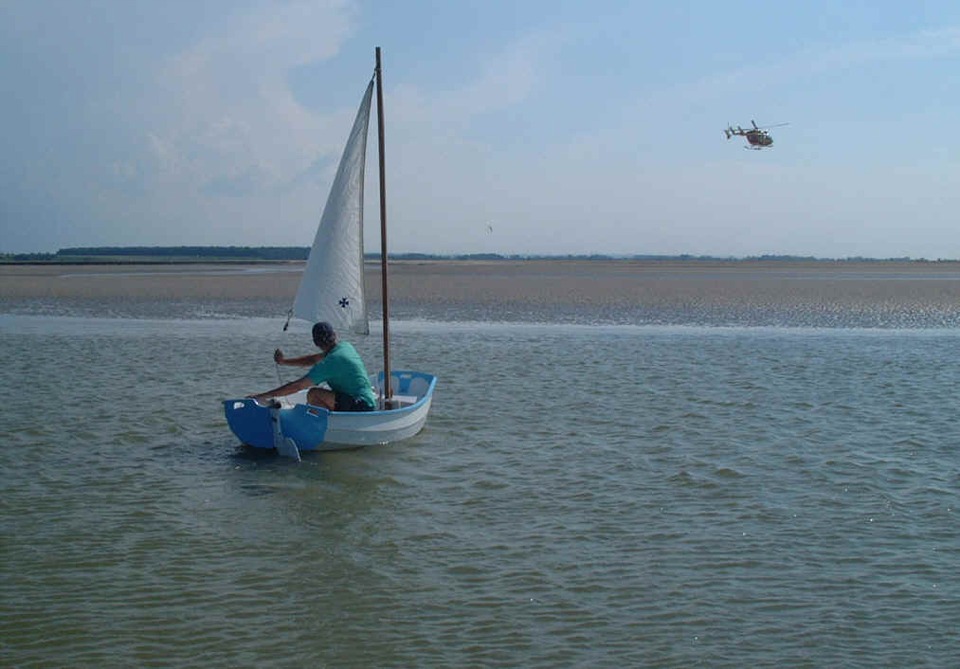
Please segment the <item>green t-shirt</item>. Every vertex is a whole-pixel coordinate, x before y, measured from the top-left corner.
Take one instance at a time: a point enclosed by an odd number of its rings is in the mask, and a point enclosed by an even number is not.
[[[353,345],[348,342],[340,342],[326,354],[323,360],[316,364],[308,371],[307,375],[314,384],[327,383],[334,392],[348,395],[352,397],[363,399],[369,406],[376,407],[376,398],[363,362]]]

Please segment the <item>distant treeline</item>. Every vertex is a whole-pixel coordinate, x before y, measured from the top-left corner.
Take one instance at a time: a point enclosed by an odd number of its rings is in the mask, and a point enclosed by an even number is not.
[[[310,247],[179,246],[173,247],[136,246],[132,247],[77,247],[61,249],[54,253],[0,254],[0,262],[96,263],[115,262],[216,262],[256,262],[305,261],[309,255]],[[523,254],[507,255],[492,253],[457,254],[396,253],[389,256],[396,260],[479,260],[486,261],[509,260],[627,260],[728,262],[741,261],[826,262],[846,261],[851,262],[930,262],[924,259],[913,259],[905,257],[883,259],[859,257],[836,259],[817,258],[812,256],[770,255],[735,257],[696,256],[687,254],[673,255],[623,255],[589,254],[575,255]],[[371,260],[380,258],[378,253],[367,253],[364,258]],[[937,262],[954,262],[940,258]]]
[[[309,253],[309,247],[269,247],[205,246],[145,247],[81,247],[60,249],[54,256],[59,257],[121,257],[140,258],[144,257],[159,258],[193,258],[216,259],[267,260],[305,260]]]
[[[309,253],[309,247],[273,247],[197,246],[157,247],[138,246],[134,247],[76,247],[64,248],[52,253],[0,254],[0,262],[47,262],[51,263],[114,262],[186,262],[209,261],[290,261],[305,260]]]

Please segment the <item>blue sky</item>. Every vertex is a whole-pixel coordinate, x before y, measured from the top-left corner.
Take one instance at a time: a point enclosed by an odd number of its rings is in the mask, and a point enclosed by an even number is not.
[[[372,69],[375,45],[383,48],[387,133],[387,178],[391,250],[399,252],[451,253],[793,255],[960,258],[960,4],[953,2],[620,2],[315,0],[311,2],[266,2],[239,0],[0,0],[0,116],[5,156],[0,165],[0,252],[50,252],[62,247],[105,245],[310,245],[343,143]],[[723,127],[789,123],[772,131],[776,144],[770,150],[744,151],[742,139],[724,139]],[[367,249],[379,248],[376,200],[369,201]],[[375,169],[371,169],[368,195],[376,195]]]

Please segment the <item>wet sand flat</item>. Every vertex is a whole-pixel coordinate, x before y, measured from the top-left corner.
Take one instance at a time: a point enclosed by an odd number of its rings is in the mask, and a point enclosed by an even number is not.
[[[390,301],[421,303],[466,302],[484,304],[503,302],[557,305],[606,304],[612,306],[631,304],[834,303],[869,304],[922,302],[927,305],[956,305],[960,300],[960,263],[827,261],[809,262],[770,261],[547,260],[463,261],[397,261],[390,263]],[[97,299],[194,300],[293,299],[303,263],[241,264],[0,265],[0,299]],[[380,298],[380,269],[378,263],[368,263],[365,271],[369,297]]]

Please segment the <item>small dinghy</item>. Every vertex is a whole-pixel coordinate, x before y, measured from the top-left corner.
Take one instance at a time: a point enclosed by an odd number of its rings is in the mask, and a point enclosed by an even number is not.
[[[384,370],[371,376],[371,382],[378,396],[378,410],[361,412],[332,411],[306,403],[306,391],[276,399],[269,406],[248,398],[226,399],[223,408],[229,427],[242,443],[258,448],[276,449],[279,453],[300,460],[300,451],[333,450],[394,442],[409,438],[420,431],[427,419],[436,382],[435,375],[417,371],[391,371],[390,364],[385,188],[383,103],[380,52],[378,46],[374,74],[364,94],[327,200],[289,318],[293,317],[310,322],[328,321],[339,331],[369,334],[363,275],[363,194],[366,145],[373,90],[376,85],[379,127],[381,254]]]

